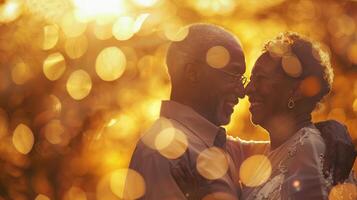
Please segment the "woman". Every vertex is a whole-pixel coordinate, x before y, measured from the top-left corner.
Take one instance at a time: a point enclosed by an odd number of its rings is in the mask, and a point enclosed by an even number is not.
[[[251,80],[247,86],[246,91],[251,105],[249,109],[252,115],[252,122],[266,129],[270,136],[271,143],[264,153],[269,159],[272,167],[272,172],[268,181],[258,187],[243,187],[243,199],[251,200],[268,199],[327,199],[332,185],[331,173],[328,179],[323,175],[323,159],[326,146],[320,132],[311,121],[311,113],[324,96],[330,92],[332,86],[333,74],[328,55],[322,52],[320,48],[307,39],[295,33],[288,32],[279,36],[265,45],[263,52],[256,62],[252,71]]]

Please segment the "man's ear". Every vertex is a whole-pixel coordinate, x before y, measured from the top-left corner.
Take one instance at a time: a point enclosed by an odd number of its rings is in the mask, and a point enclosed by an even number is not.
[[[184,67],[184,76],[186,80],[191,82],[192,83],[197,83],[199,80],[200,73],[199,73],[200,71],[199,66],[195,65],[192,63],[187,63]]]

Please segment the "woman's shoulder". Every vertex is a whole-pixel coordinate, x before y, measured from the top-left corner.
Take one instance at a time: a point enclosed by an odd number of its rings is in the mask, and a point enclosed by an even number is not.
[[[313,126],[309,126],[302,129],[294,136],[293,140],[293,144],[288,147],[287,152],[284,159],[280,165],[287,167],[286,168],[289,173],[304,173],[308,172],[308,173],[312,172],[319,175],[322,171],[322,166],[324,161],[326,145],[318,129]]]
[[[295,144],[296,148],[296,152],[297,156],[310,157],[315,157],[316,155],[321,156],[325,153],[326,147],[326,145],[323,138],[322,137],[320,132],[317,128],[313,126],[309,126],[302,129],[299,134],[296,138]]]

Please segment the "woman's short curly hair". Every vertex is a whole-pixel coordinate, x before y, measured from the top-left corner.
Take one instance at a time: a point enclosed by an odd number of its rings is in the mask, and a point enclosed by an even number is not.
[[[320,44],[311,40],[306,37],[294,32],[284,32],[272,40],[268,41],[264,46],[263,51],[264,53],[269,51],[274,44],[278,43],[286,45],[289,49],[299,60],[301,64],[302,68],[302,74],[297,78],[302,79],[308,77],[313,76],[318,78],[320,82],[320,92],[314,96],[318,102],[322,98],[329,93],[332,88],[333,79],[334,75],[331,65],[330,57],[328,53],[322,49]]]

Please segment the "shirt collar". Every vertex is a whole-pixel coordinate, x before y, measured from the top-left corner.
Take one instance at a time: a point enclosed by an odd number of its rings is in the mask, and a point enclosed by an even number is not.
[[[171,100],[167,101],[162,101],[160,116],[167,118],[176,120],[190,130],[203,141],[207,146],[213,146],[215,138],[219,131],[221,127],[215,125],[206,119],[191,108],[190,107]]]

